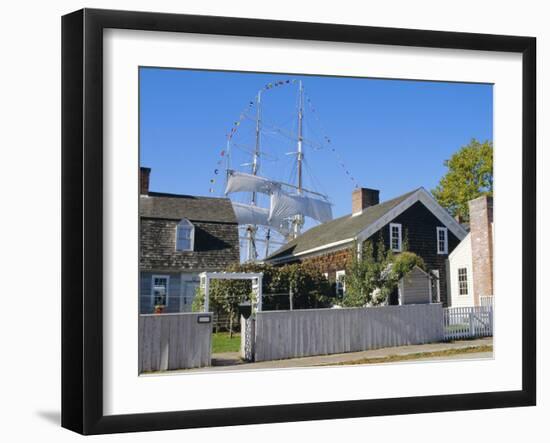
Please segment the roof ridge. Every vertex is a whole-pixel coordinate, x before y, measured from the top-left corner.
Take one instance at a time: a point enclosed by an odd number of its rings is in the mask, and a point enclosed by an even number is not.
[[[181,194],[177,194],[161,192],[151,191],[147,194],[143,194],[139,196],[146,197],[148,196],[153,197],[178,198],[199,199],[224,200],[229,200],[228,197],[221,197],[203,196],[199,195]]]
[[[356,213],[355,216],[352,212],[346,216],[352,216],[356,217],[362,215],[363,213],[371,208],[375,208],[378,206],[384,205],[403,198],[406,196],[408,197],[421,189],[423,189],[423,187],[418,187],[418,188],[387,200],[386,200],[375,205],[368,206],[368,207],[363,209],[360,213]]]
[[[355,236],[364,229],[363,224],[370,224],[381,217],[394,207],[414,194],[424,188],[420,187],[413,190],[372,206],[367,207],[360,213],[353,215],[353,213],[347,214],[325,223],[320,224],[309,229],[271,254],[268,259],[273,258],[297,247],[300,248],[300,241],[307,243],[321,243],[328,244],[336,237],[335,241],[341,241],[342,237],[347,238]],[[374,219],[369,222],[369,217]],[[315,240],[311,241],[314,236]]]
[[[356,217],[362,215],[363,213],[371,208],[375,208],[385,204],[390,203],[394,201],[413,194],[424,187],[418,187],[418,188],[387,200],[386,200],[375,205],[371,205],[364,209],[360,213],[352,214],[354,213],[349,213],[314,227],[320,226],[329,223],[348,217]]]

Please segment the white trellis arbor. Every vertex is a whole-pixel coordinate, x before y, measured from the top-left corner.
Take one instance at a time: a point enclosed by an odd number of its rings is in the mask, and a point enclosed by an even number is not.
[[[204,300],[204,311],[208,313],[209,305],[209,294],[210,280],[214,279],[231,280],[252,280],[252,290],[255,295],[256,305],[254,311],[262,311],[262,285],[263,273],[251,273],[217,272],[203,272],[199,275],[201,288],[204,292],[205,297]]]

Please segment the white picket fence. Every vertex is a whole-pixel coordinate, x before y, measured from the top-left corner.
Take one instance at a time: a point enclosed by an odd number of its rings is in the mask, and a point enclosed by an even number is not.
[[[445,340],[452,340],[491,336],[493,335],[493,305],[485,305],[487,306],[464,307],[444,308],[444,336]]]
[[[193,368],[210,366],[211,362],[212,325],[211,321],[212,313],[169,313],[167,314],[147,314],[139,316],[138,327],[139,340],[138,355],[139,373]]]
[[[241,356],[247,360],[262,361],[353,352],[389,347],[438,342],[444,339],[443,320],[443,309],[441,304],[420,304],[414,305],[329,309],[314,309],[283,311],[265,311],[256,313],[255,318],[251,317],[243,324],[244,335],[241,335]]]

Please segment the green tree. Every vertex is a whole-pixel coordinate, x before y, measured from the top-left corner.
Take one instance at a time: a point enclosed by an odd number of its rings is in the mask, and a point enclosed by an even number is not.
[[[375,246],[368,240],[363,243],[361,255],[357,254],[357,247],[355,244],[350,250],[350,258],[346,267],[345,286],[345,292],[341,302],[343,306],[350,307],[359,307],[371,304],[378,304],[386,298],[375,297],[379,291],[384,289],[385,279],[385,275],[390,267],[393,256],[392,251],[387,251],[382,237],[380,236]]]
[[[273,280],[271,285],[268,289],[269,292],[276,293],[284,292],[289,294],[289,304],[291,309],[303,309],[327,307],[331,305],[332,299],[332,293],[330,284],[317,267],[306,263],[295,263],[277,268],[277,278]]]
[[[368,241],[363,244],[363,249],[360,258],[357,253],[357,246],[355,245],[349,250],[350,258],[346,267],[345,284],[345,291],[342,297],[341,304],[346,307],[354,307],[363,306],[368,303],[369,296],[374,289],[371,277],[375,263],[372,243]]]
[[[293,296],[293,308],[298,309],[304,309],[320,307],[326,307],[331,305],[331,288],[329,283],[319,270],[314,266],[300,263],[278,267],[262,264],[241,264],[232,266],[226,269],[227,272],[254,273],[263,272],[262,287],[264,309],[269,309],[273,304],[270,294],[290,294],[291,289]],[[230,320],[230,335],[233,330],[233,321],[236,317],[239,304],[246,301],[254,303],[251,282],[250,280],[217,280],[213,279],[210,284],[209,295],[209,310],[215,313],[228,315]],[[204,292],[199,288],[193,302],[193,311],[202,311],[204,304]]]
[[[213,312],[219,315],[223,314],[229,316],[229,329],[230,337],[233,337],[234,322],[239,304],[243,302],[252,300],[251,280],[218,280],[214,279],[210,281],[209,296],[209,311]],[[202,311],[204,304],[204,292],[201,288],[197,288],[197,292],[192,305],[193,311]]]
[[[252,284],[251,280],[220,280],[214,279],[210,281],[209,296],[209,310],[219,315],[227,315],[229,318],[229,328],[230,336],[232,338],[234,322],[236,318],[239,303],[248,301],[253,302]],[[272,267],[251,264],[230,266],[225,270],[228,272],[264,272],[264,286],[266,279],[269,284],[272,274]],[[204,304],[204,292],[199,288],[195,297],[192,307],[193,311],[202,311]]]
[[[380,236],[375,248],[370,241],[364,242],[361,257],[356,252],[356,247],[350,248],[350,259],[346,268],[346,290],[341,302],[344,307],[362,307],[368,305],[377,305],[386,301],[389,296],[396,287],[400,279],[417,266],[425,271],[426,267],[421,257],[409,251],[404,251],[398,254],[393,254],[391,250],[386,250],[382,237]]]
[[[381,298],[385,300],[397,286],[399,281],[416,266],[425,271],[427,270],[424,262],[422,258],[414,253],[408,251],[404,251],[393,256],[392,259],[391,264],[384,276],[384,280],[382,284]]]
[[[465,221],[469,221],[468,201],[483,195],[493,196],[493,144],[489,140],[482,143],[473,138],[468,145],[462,147],[447,160],[443,164],[449,169],[432,192],[436,200],[454,216],[458,216]]]

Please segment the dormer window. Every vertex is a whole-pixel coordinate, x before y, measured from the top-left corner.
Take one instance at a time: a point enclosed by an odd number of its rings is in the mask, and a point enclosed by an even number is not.
[[[194,226],[190,221],[186,219],[182,219],[177,225],[176,234],[176,251],[193,251],[194,247]]]

